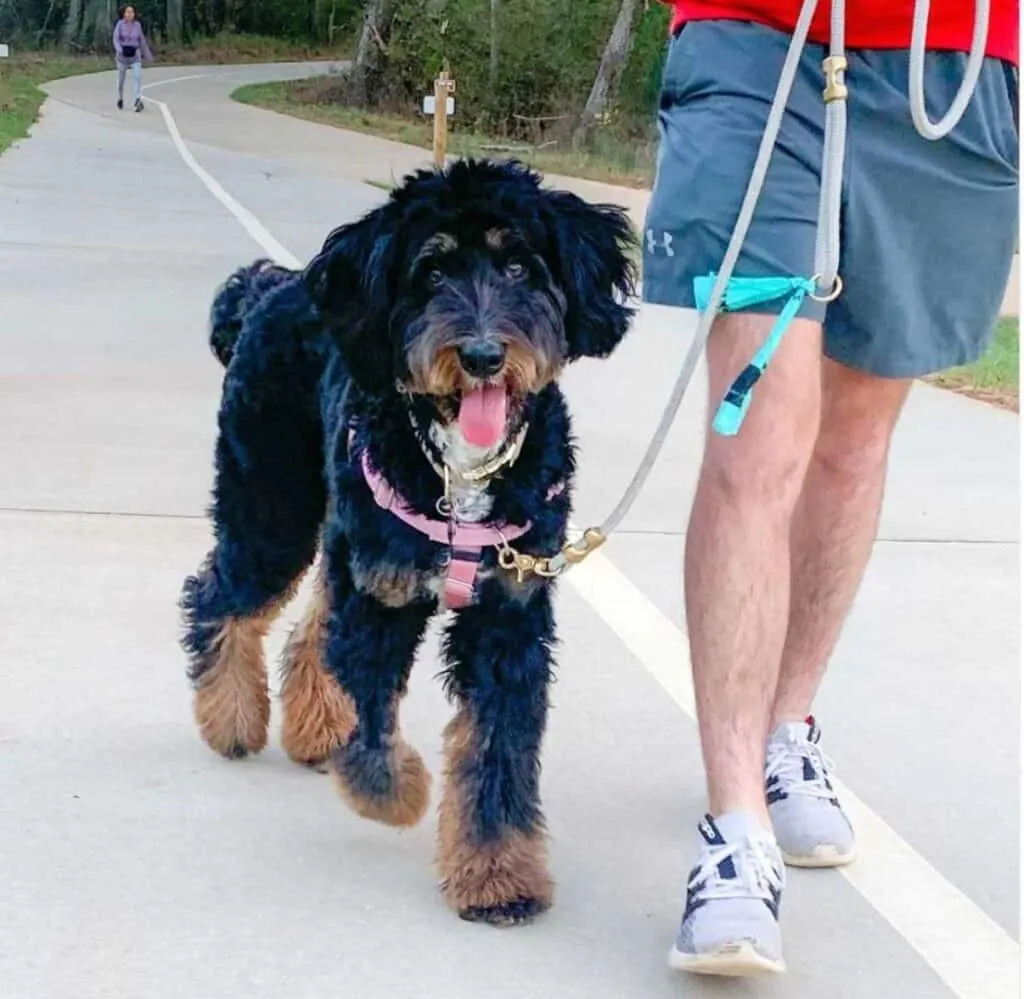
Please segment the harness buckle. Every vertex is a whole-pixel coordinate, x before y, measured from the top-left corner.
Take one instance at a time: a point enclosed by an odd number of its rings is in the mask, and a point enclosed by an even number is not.
[[[845,82],[845,73],[848,68],[848,61],[846,57],[840,55],[834,56],[830,55],[823,60],[822,65],[826,81],[823,93],[823,101],[827,104],[837,100],[846,100],[849,92]]]

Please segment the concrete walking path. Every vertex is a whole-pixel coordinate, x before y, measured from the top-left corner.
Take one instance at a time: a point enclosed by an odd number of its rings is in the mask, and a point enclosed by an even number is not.
[[[768,999],[1006,999],[1017,994],[1019,799],[1018,418],[926,385],[915,388],[897,436],[879,543],[817,707],[831,755],[860,806],[863,856],[849,872],[792,872],[782,913],[789,975],[759,984],[679,979],[663,963],[679,917],[704,790],[696,730],[688,714],[687,664],[679,595],[682,534],[695,479],[704,391],[691,391],[652,481],[606,555],[569,576],[559,595],[560,665],[542,777],[558,891],[555,909],[535,926],[507,933],[462,923],[442,906],[431,866],[434,818],[402,835],[352,816],[321,777],[290,765],[275,741],[263,756],[233,764],[216,757],[199,741],[192,724],[175,604],[181,580],[203,557],[220,370],[204,342],[209,295],[232,268],[263,251],[181,159],[155,106],[138,115],[114,110],[112,73],[56,82],[33,137],[0,159],[0,594],[0,980],[1,999],[322,999],[326,996],[434,999],[590,999],[764,997]],[[344,133],[232,103],[226,95],[241,82],[298,75],[295,66],[153,69],[145,81],[169,108],[195,160],[282,245],[305,260],[329,229],[379,203],[384,193],[358,181],[407,171],[397,151]],[[566,379],[582,448],[578,522],[599,520],[631,476],[693,330],[693,316],[648,306],[612,362],[580,364]],[[450,712],[435,681],[437,642],[430,640],[414,673],[403,726],[437,775],[441,730]],[[271,657],[302,607],[293,605],[272,635]]]

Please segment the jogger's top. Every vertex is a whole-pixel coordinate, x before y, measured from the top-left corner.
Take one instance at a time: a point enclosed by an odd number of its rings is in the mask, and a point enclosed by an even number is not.
[[[139,62],[143,58],[152,60],[153,56],[140,23],[135,19],[130,20],[123,18],[116,23],[113,33],[113,44],[118,61],[125,63]]]

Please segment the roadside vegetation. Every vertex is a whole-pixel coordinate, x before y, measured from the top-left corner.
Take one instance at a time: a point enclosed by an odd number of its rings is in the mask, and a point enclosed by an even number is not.
[[[440,70],[448,70],[456,83],[456,112],[449,125],[451,153],[519,158],[544,171],[644,189],[652,184],[657,144],[655,113],[667,36],[669,8],[655,0],[139,0],[134,4],[162,66],[350,58],[345,70],[312,79],[244,86],[233,95],[240,101],[336,127],[429,149],[433,130],[420,105]],[[115,0],[0,0],[0,42],[9,42],[15,56],[0,62],[0,152],[27,134],[45,97],[38,84],[61,77],[112,68],[110,33],[116,12]],[[1013,409],[1019,406],[1019,325],[1016,319],[1002,319],[988,355],[976,364],[942,373],[929,381]]]

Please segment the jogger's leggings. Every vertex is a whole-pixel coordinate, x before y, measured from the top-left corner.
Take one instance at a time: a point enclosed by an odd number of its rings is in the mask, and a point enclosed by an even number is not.
[[[117,66],[118,70],[117,77],[117,96],[119,100],[123,100],[124,86],[126,73],[131,68],[133,89],[134,93],[133,100],[137,101],[141,98],[142,90],[142,65],[140,59],[137,59],[129,65],[119,61]]]

